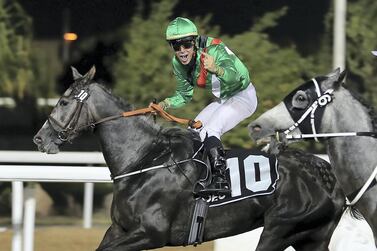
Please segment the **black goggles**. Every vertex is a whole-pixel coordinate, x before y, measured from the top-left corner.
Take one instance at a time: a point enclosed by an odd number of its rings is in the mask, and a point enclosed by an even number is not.
[[[181,48],[182,45],[184,49],[189,49],[193,47],[194,45],[194,39],[190,38],[191,39],[180,39],[169,41],[170,46],[175,50],[173,51],[179,51]]]

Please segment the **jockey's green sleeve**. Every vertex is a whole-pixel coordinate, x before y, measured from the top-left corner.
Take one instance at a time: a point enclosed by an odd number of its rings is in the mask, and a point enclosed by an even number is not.
[[[221,86],[221,91],[220,98],[226,98],[232,96],[238,92],[246,88],[250,83],[250,79],[248,70],[242,62],[228,49],[224,46],[220,45],[213,45],[208,48],[208,54],[214,56],[215,60],[215,64],[223,68],[224,72],[223,76],[216,76],[220,80]]]
[[[245,89],[250,83],[249,73],[246,67],[233,52],[228,49],[223,43],[210,45],[211,40],[207,41],[206,53],[214,57],[216,65],[222,68],[224,72],[221,77],[206,71],[200,67],[201,63],[200,56],[203,49],[201,48],[197,49],[195,64],[191,74],[189,72],[189,66],[183,65],[180,62],[175,56],[172,61],[174,74],[177,81],[176,90],[174,95],[165,99],[164,101],[167,105],[168,108],[179,108],[190,102],[193,96],[194,86],[203,87],[212,91],[213,95],[219,98],[228,98]],[[198,79],[201,71],[205,71],[204,75],[205,77],[205,82],[204,86],[198,84]]]
[[[188,67],[182,65],[174,56],[173,61],[173,72],[177,82],[176,86],[176,90],[174,95],[164,100],[167,106],[167,108],[178,108],[183,106],[192,100],[193,93],[194,91],[194,87],[187,79],[187,75]]]

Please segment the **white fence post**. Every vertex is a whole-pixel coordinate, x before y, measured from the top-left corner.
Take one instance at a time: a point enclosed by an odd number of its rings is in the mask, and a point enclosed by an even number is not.
[[[36,202],[34,198],[35,191],[31,188],[25,192],[25,203],[23,192],[23,182],[81,182],[86,184],[84,203],[84,218],[83,222],[84,228],[90,228],[92,224],[93,195],[94,183],[111,183],[110,173],[107,167],[103,166],[87,166],[89,162],[95,165],[106,165],[102,153],[98,152],[63,152],[57,155],[49,155],[35,151],[0,151],[0,181],[12,182],[12,224],[13,230],[12,247],[12,251],[28,251],[33,250],[35,215]],[[31,163],[46,164],[51,165],[30,165]],[[69,163],[75,164],[75,166],[65,166]],[[25,205],[25,216],[23,219],[23,209]],[[76,164],[83,164],[83,166],[76,166]],[[0,232],[4,229],[0,227]]]
[[[347,0],[334,0],[334,18],[333,41],[333,69],[340,67],[342,71],[345,69],[346,59],[346,24],[347,4]]]
[[[12,182],[12,222],[13,230],[12,247],[12,251],[21,251],[22,249],[22,230],[23,208],[23,182],[19,181],[16,181]]]
[[[35,193],[35,184],[33,183],[29,183],[25,189],[24,215],[24,223],[23,240],[23,244],[24,248],[23,251],[33,251],[34,249],[34,239],[35,217],[36,204]]]
[[[93,205],[93,199],[94,187],[94,183],[85,183],[84,186],[84,196],[83,215],[83,227],[86,229],[88,229],[92,227],[92,223]]]

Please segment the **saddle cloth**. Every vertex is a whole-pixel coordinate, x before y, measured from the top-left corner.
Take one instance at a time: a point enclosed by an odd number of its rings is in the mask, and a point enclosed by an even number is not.
[[[232,192],[230,196],[219,196],[213,195],[208,198],[209,207],[215,207],[220,206],[256,196],[267,195],[274,193],[277,181],[279,179],[278,170],[278,162],[275,156],[266,153],[259,150],[251,149],[232,149],[226,151],[227,165],[227,175],[231,185]]]

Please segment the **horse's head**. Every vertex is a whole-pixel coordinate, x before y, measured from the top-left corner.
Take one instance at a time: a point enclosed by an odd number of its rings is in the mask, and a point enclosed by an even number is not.
[[[258,140],[273,135],[276,131],[283,132],[286,134],[316,133],[320,128],[321,119],[325,108],[328,103],[332,101],[332,92],[339,88],[345,76],[345,71],[341,72],[339,68],[324,76],[319,76],[301,85],[284,98],[284,100],[274,107],[264,113],[248,125],[250,135],[253,140]]]
[[[59,100],[46,121],[42,127],[34,137],[33,140],[40,151],[48,153],[59,153],[59,146],[68,141],[70,142],[79,135],[80,131],[88,127],[92,114],[90,114],[88,107],[88,100],[91,94],[90,89],[90,83],[91,83],[95,73],[95,67],[93,66],[85,75],[81,75],[73,66],[72,69],[74,81],[72,85],[67,89]]]

